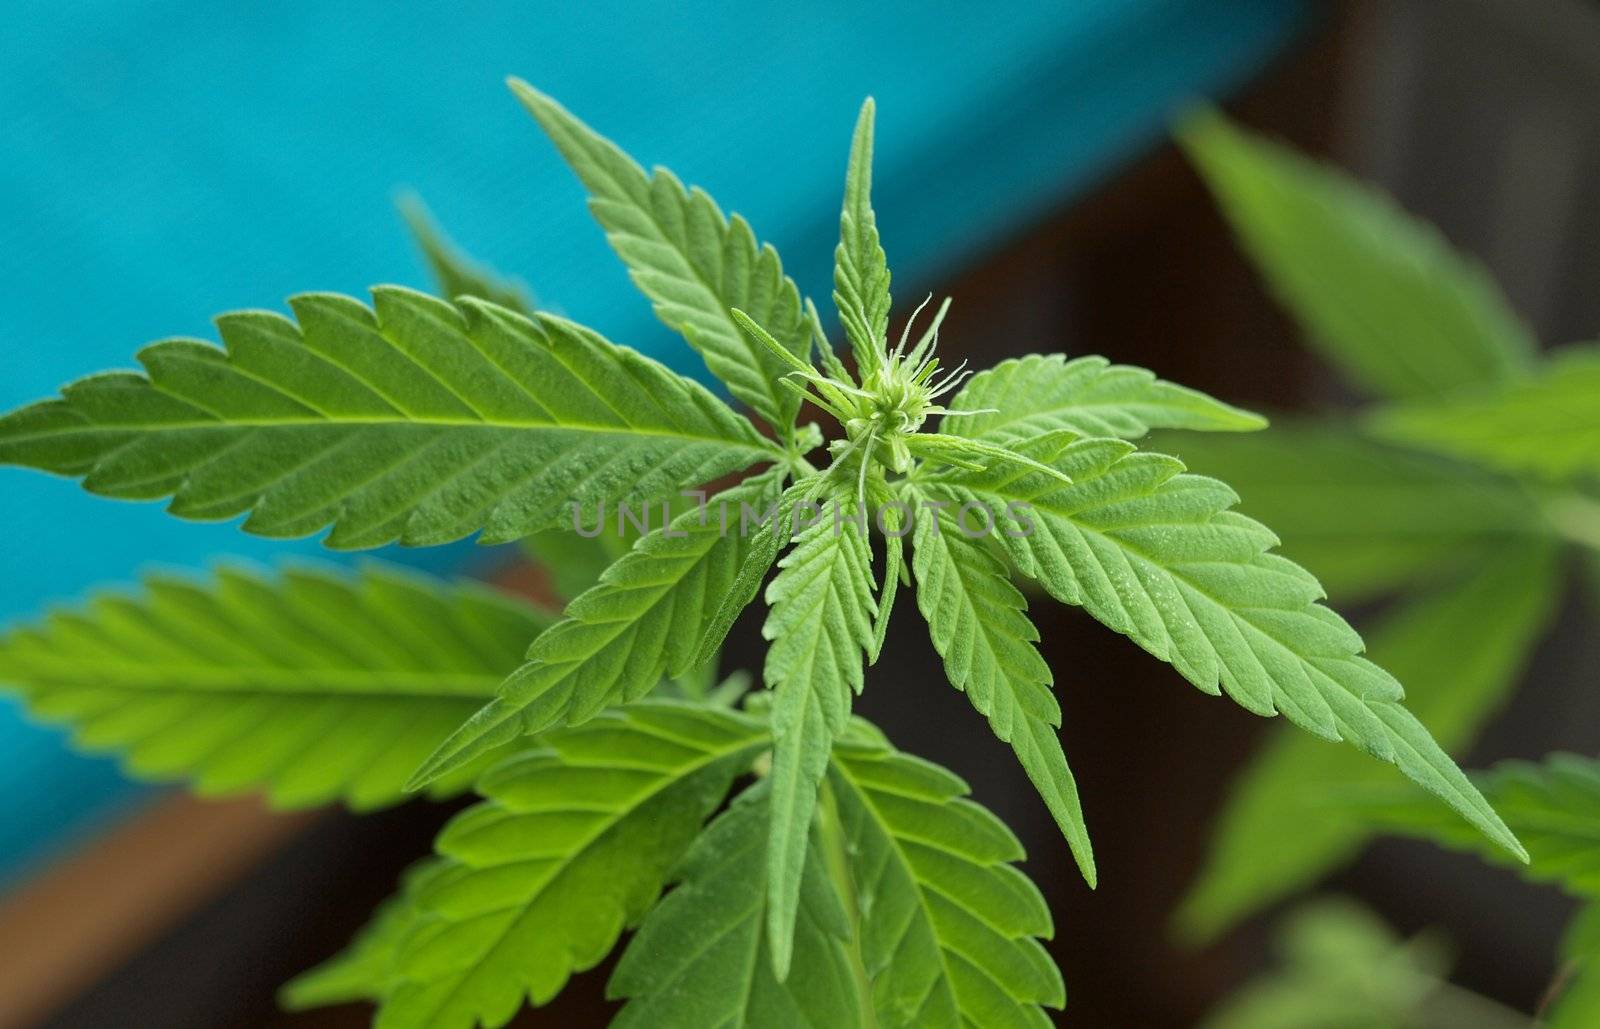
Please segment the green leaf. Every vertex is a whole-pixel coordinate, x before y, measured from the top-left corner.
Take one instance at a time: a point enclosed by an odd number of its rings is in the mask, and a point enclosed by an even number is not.
[[[1221,431],[1246,431],[1264,428],[1267,420],[1188,388],[1162,380],[1143,368],[1110,364],[1104,357],[1088,356],[1069,360],[1059,353],[1008,359],[975,375],[949,403],[951,412],[988,412],[947,419],[942,429],[968,438],[1004,443],[1066,429],[1079,435],[1136,439],[1157,428]]]
[[[1239,492],[1241,510],[1269,525],[1281,538],[1283,551],[1314,574],[1333,597],[1345,601],[1365,600],[1399,589],[1426,585],[1455,573],[1490,547],[1526,548],[1550,534],[1545,518],[1527,491],[1515,482],[1454,461],[1373,441],[1336,422],[1275,421],[1273,431],[1249,436],[1164,435],[1156,445],[1180,458],[1190,470],[1219,478]]]
[[[601,575],[599,583],[568,604],[564,618],[532,643],[524,663],[507,677],[495,696],[442,743],[414,775],[410,786],[420,786],[509,741],[559,724],[579,724],[610,705],[638,700],[666,677],[679,677],[698,664],[699,645],[706,627],[734,582],[750,546],[739,522],[747,504],[762,510],[776,495],[781,472],[774,470],[746,481],[677,516],[669,525],[654,529]]]
[[[460,814],[443,830],[436,846],[446,866],[423,879],[409,895],[416,923],[398,951],[394,988],[387,992],[376,1023],[382,1029],[503,1026],[528,999],[537,1006],[555,997],[571,974],[594,966],[612,949],[624,928],[638,923],[731,785],[768,743],[767,731],[757,720],[727,710],[665,701],[648,701],[602,714],[584,725],[542,735],[537,748],[497,766],[478,782],[485,801]]]
[[[862,526],[846,517],[856,498],[842,489],[823,495],[828,502],[815,522],[798,530],[793,547],[779,562],[780,570],[765,592],[770,612],[761,632],[771,642],[764,666],[764,681],[773,691],[771,720],[774,740],[768,872],[767,920],[774,971],[781,981],[787,973],[798,908],[808,835],[833,741],[849,720],[852,694],[862,690],[864,654],[873,646],[875,605],[870,543]]]
[[[1591,477],[1600,472],[1600,345],[1569,346],[1555,352],[1534,378],[1489,390],[1467,392],[1425,403],[1381,409],[1368,419],[1369,428],[1381,437],[1480,463],[1488,467],[1556,481]]]
[[[0,636],[0,681],[13,685],[36,717],[68,724],[81,747],[119,752],[129,773],[142,779],[182,779],[204,796],[260,789],[280,808],[308,807],[339,799],[360,810],[397,802],[407,774],[444,733],[489,697],[529,640],[550,622],[547,615],[507,596],[467,583],[449,585],[374,565],[354,574],[295,569],[275,581],[238,569],[222,569],[211,583],[151,575],[139,595],[100,594],[80,611],[57,611],[36,627],[19,628]],[[435,793],[454,793],[470,780],[471,768],[437,783]]]
[[[448,300],[464,296],[484,300],[524,315],[532,315],[534,308],[522,284],[504,278],[491,269],[475,261],[458,248],[441,230],[420,198],[413,194],[405,194],[400,201],[400,209],[415,242],[428,265],[442,298]]]
[[[653,301],[658,317],[700,352],[713,374],[781,434],[791,432],[799,398],[777,384],[788,367],[748,339],[730,318],[730,308],[742,309],[803,360],[811,348],[811,330],[794,283],[784,274],[775,249],[758,243],[748,223],[740,216],[725,217],[711,197],[699,189],[687,190],[671,172],[659,167],[649,174],[624,152],[566,111],[561,105],[520,80],[511,79],[510,87],[539,123],[591,195],[590,208],[639,289]]]
[[[882,585],[877,597],[877,611],[875,617],[872,646],[869,652],[869,663],[876,664],[886,639],[887,629],[899,588],[903,581],[909,584],[909,571],[904,560],[904,537],[912,528],[896,508],[885,503],[893,498],[886,489],[882,495],[876,498],[878,523],[883,532],[885,548],[885,567]]]
[[[840,224],[840,241],[835,252],[834,299],[862,377],[878,367],[887,343],[887,324],[891,306],[890,275],[870,201],[875,104],[869,97],[861,108],[851,145]]]
[[[1338,171],[1236,127],[1215,113],[1203,111],[1188,118],[1179,137],[1263,276],[1324,356],[1364,388],[1385,397],[1420,397],[1516,377],[1530,367],[1537,346],[1485,271],[1453,250],[1433,228],[1409,216],[1384,195]]]
[[[461,252],[440,230],[419,197],[409,193],[401,198],[400,209],[434,276],[439,294],[445,299],[463,296],[480,298],[529,316],[535,309],[521,284],[504,278]],[[567,601],[594,585],[602,572],[628,549],[629,541],[616,534],[603,533],[591,539],[565,527],[535,531],[519,541],[526,555],[544,570],[555,595]]]
[[[954,504],[984,504],[994,514],[998,539],[1022,573],[1036,579],[1058,600],[1078,606],[1173,667],[1208,694],[1226,694],[1248,710],[1265,716],[1281,712],[1296,725],[1328,740],[1346,739],[1368,753],[1390,763],[1455,807],[1498,844],[1521,856],[1521,847],[1469,781],[1400,702],[1403,691],[1391,675],[1359,656],[1363,641],[1340,617],[1316,602],[1323,592],[1313,576],[1270,550],[1278,540],[1261,524],[1229,510],[1238,497],[1222,482],[1183,473],[1182,463],[1165,455],[1138,452],[1122,440],[1086,439],[1064,446],[1049,438],[1027,455],[1053,464],[1054,476],[1012,467],[1002,472],[946,472],[921,484],[923,491]]]
[[[1600,760],[1558,752],[1539,762],[1507,761],[1476,777],[1482,790],[1526,845],[1531,861],[1517,869],[1523,877],[1535,882],[1551,882],[1582,898],[1600,898]],[[1487,846],[1459,818],[1418,796],[1415,791],[1399,785],[1347,793],[1350,809],[1379,829],[1421,837],[1448,847],[1470,851],[1499,864],[1510,864],[1499,851]]]
[[[653,1029],[703,1029],[710,1026],[775,1029],[823,1026],[842,1029],[862,1025],[862,1004],[851,958],[851,928],[838,894],[823,870],[824,862],[812,835],[800,891],[792,962],[787,979],[774,978],[763,914],[767,904],[767,854],[771,780],[763,780],[745,791],[696,841],[676,876],[679,883],[649,914],[625,952],[607,988],[610,996],[629,1000],[612,1025]]]
[[[1060,1008],[1066,1000],[1060,973],[1036,938],[1052,936],[1051,914],[1037,888],[1011,864],[1025,855],[1014,835],[988,811],[967,799],[967,784],[943,768],[884,746],[845,742],[836,748],[829,778],[849,852],[861,918],[860,950],[870,980],[877,1024],[884,1027],[1048,1027],[1051,1022],[1038,1005]]]
[[[416,926],[418,910],[410,897],[424,888],[428,877],[441,873],[450,864],[446,859],[429,858],[412,865],[402,876],[399,892],[382,903],[367,924],[344,951],[297,976],[280,989],[277,1001],[289,1012],[359,1001],[377,1002],[398,985],[395,974],[400,948]]]
[[[1277,935],[1281,966],[1247,984],[1202,1022],[1202,1029],[1342,1029],[1436,1025],[1502,1025],[1502,1021],[1461,1021],[1463,1007],[1452,1008],[1453,1018],[1420,1018],[1426,1002],[1443,985],[1448,966],[1446,950],[1439,940],[1424,935],[1411,941],[1402,940],[1372,912],[1350,901],[1329,899],[1316,902],[1296,911]],[[1489,1005],[1473,995],[1462,995]]]
[[[1371,657],[1407,684],[1407,705],[1447,751],[1460,753],[1518,683],[1529,655],[1550,619],[1560,586],[1559,550],[1554,545],[1533,541],[1470,553],[1468,569],[1429,592],[1409,599],[1371,635]],[[1329,799],[1330,791],[1399,782],[1390,770],[1350,750],[1285,728],[1276,730],[1233,787],[1216,827],[1210,858],[1177,914],[1178,927],[1192,940],[1209,939],[1246,915],[1314,882],[1354,855],[1372,835],[1366,823]]]
[[[913,567],[919,607],[952,684],[967,693],[975,708],[986,717],[997,738],[1010,744],[1068,842],[1081,871],[1091,888],[1097,881],[1095,865],[1076,786],[1057,734],[1062,713],[1051,689],[1052,673],[1034,645],[1040,636],[1026,614],[1026,600],[1008,578],[1005,567],[979,541],[966,536],[955,512],[945,510],[935,514],[919,511],[914,521]]]
[[[1544,1024],[1550,1029],[1590,1029],[1600,1021],[1600,903],[1591,902],[1582,907],[1569,924],[1561,942],[1559,953],[1565,964],[1563,971],[1564,982],[1551,1008],[1544,1016]]]
[[[743,419],[699,385],[574,323],[541,313],[533,321],[478,300],[453,305],[410,290],[383,286],[373,291],[375,310],[336,294],[309,294],[290,299],[299,324],[269,312],[237,312],[217,319],[225,351],[189,339],[158,343],[139,353],[148,375],[106,372],[64,387],[62,399],[35,404],[0,419],[0,461],[82,478],[90,492],[125,499],[173,498],[168,510],[185,519],[220,520],[251,511],[245,530],[273,537],[302,536],[333,523],[330,547],[372,547],[396,540],[413,545],[441,544],[483,529],[482,542],[506,542],[559,521],[574,503],[586,508],[615,500],[652,501],[774,456],[774,449]]]

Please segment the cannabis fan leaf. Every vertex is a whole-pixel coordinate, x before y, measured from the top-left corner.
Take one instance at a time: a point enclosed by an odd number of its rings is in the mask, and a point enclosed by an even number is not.
[[[1061,1007],[1066,997],[1059,973],[1037,939],[1053,934],[1049,912],[1037,888],[1010,864],[1024,857],[1019,841],[993,815],[965,798],[967,785],[944,769],[913,757],[853,739],[839,746],[828,778],[861,912],[860,953],[870,983],[876,1024],[888,1027],[977,1025],[1003,1027],[1049,1025],[1039,1005]]]
[[[1452,250],[1432,227],[1405,216],[1390,199],[1288,149],[1242,131],[1214,112],[1199,112],[1185,123],[1179,136],[1248,250],[1281,300],[1307,330],[1309,341],[1360,385],[1378,395],[1397,398],[1423,397],[1462,387],[1497,382],[1530,367],[1536,344],[1484,271]]]
[[[863,106],[848,155],[832,287],[853,366],[829,345],[821,318],[745,222],[661,168],[650,172],[532,87],[511,85],[589,192],[591,209],[639,288],[773,438],[701,385],[569,321],[531,309],[526,294],[460,253],[415,205],[411,225],[445,297],[382,286],[370,306],[328,293],[291,298],[294,319],[248,311],[218,319],[222,347],[175,339],[143,350],[144,372],[95,375],[0,420],[0,461],[72,476],[108,497],[170,500],[180,518],[232,519],[265,536],[329,532],[330,547],[526,540],[532,553],[560,555],[551,579],[568,602],[557,620],[465,587],[421,586],[386,573],[263,580],[225,572],[211,590],[153,580],[145,595],[4,638],[0,669],[40,712],[72,722],[85,741],[126,750],[135,769],[189,776],[204,790],[261,786],[285,802],[394,800],[404,767],[438,791],[471,782],[483,800],[457,815],[353,947],[285,989],[289,1005],[373,999],[382,1028],[501,1026],[526,1002],[543,1004],[636,929],[610,985],[623,1025],[1039,1027],[1066,993],[1040,941],[1054,931],[1040,893],[1014,866],[1022,847],[953,774],[900,752],[850,711],[883,647],[898,587],[909,586],[950,681],[1014,750],[1092,885],[1097,877],[1082,807],[1058,732],[1064,713],[1012,571],[1133,640],[1202,689],[1397,765],[1511,854],[1523,854],[1509,830],[1404,705],[1399,682],[1362,656],[1362,639],[1326,606],[1316,578],[1280,555],[1271,529],[1234,511],[1235,491],[1135,442],[1154,429],[1253,431],[1264,419],[1140,370],[1093,357],[1026,356],[974,376],[938,354],[949,299],[890,338],[890,269],[871,200],[874,105]],[[718,647],[757,596],[766,601],[764,691],[729,706],[744,680],[707,690]],[[1507,319],[1449,381],[1476,384],[1526,363]],[[1441,289],[1433,314],[1458,321],[1491,308],[1472,291]],[[1424,392],[1364,348],[1358,367],[1411,398]],[[1357,243],[1338,252],[1343,272],[1359,276],[1367,251]],[[1355,321],[1318,306],[1338,340]],[[685,699],[648,695],[666,678]]]
[[[849,918],[814,841],[807,845],[804,875],[798,891],[790,968],[782,979],[775,977],[763,913],[766,909],[767,829],[773,781],[769,779],[747,789],[698,839],[679,870],[680,883],[649,915],[630,945],[609,984],[611,995],[630,999],[613,1024],[648,1029],[700,1029],[705,1026],[828,1026],[843,1029],[863,1025],[860,988],[852,963]]]
[[[81,611],[58,610],[37,626],[18,628],[0,636],[0,681],[16,688],[32,713],[69,725],[77,742],[90,749],[118,751],[132,775],[159,780],[182,778],[208,796],[261,788],[280,807],[306,807],[338,798],[361,810],[395,802],[409,773],[447,731],[490,696],[517,661],[525,640],[552,622],[547,614],[505,595],[470,584],[449,585],[373,565],[354,578],[308,569],[290,570],[275,582],[243,569],[222,569],[210,584],[171,576],[150,576],[139,595],[100,594]],[[473,777],[472,765],[436,783],[436,792],[459,792]]]
[[[1408,682],[1407,704],[1447,748],[1459,745],[1506,696],[1536,636],[1550,616],[1559,568],[1553,547],[1537,542],[1472,553],[1472,568],[1413,598],[1392,614],[1371,638],[1371,655]],[[1354,855],[1370,834],[1371,825],[1326,797],[1330,789],[1377,787],[1394,779],[1389,770],[1352,752],[1299,733],[1281,733],[1270,740],[1223,810],[1211,857],[1179,913],[1180,924],[1191,938],[1208,938],[1261,904],[1276,900],[1318,878],[1329,866]]]
[[[68,385],[60,400],[46,401],[0,419],[0,460],[82,478],[87,490],[121,499],[173,498],[169,510],[184,518],[216,521],[250,511],[245,529],[267,536],[303,536],[332,523],[329,546],[360,549],[398,540],[413,545],[444,543],[483,529],[483,542],[504,542],[559,521],[572,503],[587,507],[627,498],[646,503],[774,456],[752,427],[699,385],[574,323],[545,314],[530,319],[472,298],[453,305],[409,290],[386,287],[373,290],[374,308],[334,294],[306,294],[290,300],[299,324],[267,312],[238,312],[217,319],[225,350],[187,339],[156,343],[139,354],[147,374],[107,373]]]
[[[496,767],[476,784],[485,801],[454,818],[436,842],[442,860],[410,883],[406,896],[413,909],[410,930],[396,949],[390,987],[382,995],[378,1026],[470,1027],[477,1022],[502,1025],[528,997],[535,1005],[550,1000],[573,972],[592,967],[609,952],[624,929],[638,922],[737,775],[746,770],[767,739],[761,723],[717,709],[654,701],[603,714],[585,725],[546,734],[536,747]]]
[[[1600,760],[1557,752],[1539,762],[1507,761],[1478,776],[1485,792],[1527,844],[1531,860],[1519,870],[1530,881],[1556,884],[1585,903],[1570,922],[1559,952],[1566,965],[1556,984],[1555,1004],[1541,1023],[1560,1029],[1579,1029],[1593,1024],[1600,1007],[1600,875]],[[1502,862],[1500,853],[1479,846],[1476,835],[1448,813],[1421,803],[1405,788],[1375,786],[1347,792],[1342,798],[1350,813],[1380,828],[1425,838],[1446,846],[1478,852],[1491,861]]]
[[[1600,760],[1558,752],[1540,763],[1505,761],[1479,777],[1485,794],[1525,841],[1531,859],[1522,870],[1525,877],[1555,883],[1580,896],[1600,899]],[[1344,800],[1352,810],[1374,823],[1454,847],[1480,852],[1489,860],[1503,859],[1494,848],[1479,847],[1476,836],[1451,814],[1417,802],[1417,798],[1402,787],[1391,786],[1349,791]]]
[[[1496,469],[1556,482],[1600,474],[1600,346],[1589,344],[1564,347],[1552,353],[1535,378],[1377,412],[1370,421],[1375,432],[1387,438],[1483,464]]]

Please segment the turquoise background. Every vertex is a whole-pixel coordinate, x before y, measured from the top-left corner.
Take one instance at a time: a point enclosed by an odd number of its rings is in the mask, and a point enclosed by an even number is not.
[[[416,188],[453,236],[482,258],[525,279],[543,303],[698,375],[698,360],[656,323],[588,217],[577,184],[501,84],[511,72],[544,89],[647,164],[662,162],[747,216],[809,294],[826,298],[848,131],[864,95],[878,98],[877,205],[900,296],[912,295],[1099,178],[1157,138],[1177,104],[1234,86],[1292,37],[1306,17],[1303,5],[1282,0],[1115,0],[1081,4],[927,3],[353,3],[11,2],[0,48],[0,408],[48,396],[64,381],[106,367],[127,367],[140,345],[170,335],[208,336],[214,312],[270,305],[301,289],[359,292],[373,282],[427,283],[393,211],[396,188]],[[154,505],[113,504],[36,473],[0,468],[0,625],[154,565],[199,568],[226,554],[268,561],[316,550],[316,544],[256,541],[229,525],[181,524]],[[125,803],[136,791],[107,760],[71,756],[57,731],[30,726],[8,705],[0,711],[0,876],[15,871]],[[473,554],[461,546],[421,557],[435,568],[460,568]]]

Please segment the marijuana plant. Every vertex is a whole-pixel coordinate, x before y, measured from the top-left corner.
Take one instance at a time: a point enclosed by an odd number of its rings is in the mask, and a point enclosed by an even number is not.
[[[4,640],[0,670],[43,716],[69,721],[87,744],[125,748],[136,773],[189,776],[204,791],[262,787],[281,802],[390,803],[407,788],[479,793],[347,952],[288,988],[290,1004],[371,997],[384,1027],[498,1025],[601,960],[627,928],[637,928],[610,983],[624,1025],[1039,1025],[1065,991],[1040,942],[1052,925],[1038,890],[1014,868],[1022,849],[951,773],[901,752],[852,712],[901,587],[910,588],[951,681],[1016,753],[1092,886],[1097,876],[1080,800],[1057,734],[1062,712],[1013,573],[1125,635],[1201,689],[1392,763],[1519,859],[1517,839],[1402,703],[1400,683],[1363,656],[1360,636],[1324,605],[1315,577],[1276,553],[1270,529],[1233,511],[1234,491],[1134,442],[1152,429],[1250,430],[1263,420],[1196,392],[1096,357],[1027,356],[970,376],[937,355],[945,308],[890,337],[890,276],[870,201],[873,104],[863,107],[848,162],[833,290],[852,363],[833,352],[818,315],[746,223],[662,169],[649,173],[546,96],[517,81],[511,86],[591,193],[591,208],[640,289],[754,419],[659,363],[545,311],[429,244],[451,297],[380,286],[371,305],[325,293],[291,298],[294,319],[248,311],[218,318],[223,349],[187,339],[157,343],[139,354],[145,372],[95,375],[0,421],[0,460],[81,478],[86,489],[121,499],[163,499],[180,518],[245,518],[247,532],[292,537],[330,528],[329,547],[512,541],[589,521],[623,502],[674,511],[635,540],[552,624],[516,602],[376,571],[348,578],[292,574],[277,582],[229,572],[208,587],[154,580],[137,600],[105,600]],[[729,705],[730,690],[706,690],[703,669],[775,565],[766,593],[764,690]],[[712,496],[684,511],[678,494],[711,483]],[[814,409],[835,423],[832,442],[801,414]],[[532,639],[520,665],[508,650]]]
[[[1409,706],[1449,751],[1469,746],[1514,688],[1556,610],[1572,569],[1599,569],[1600,541],[1600,349],[1568,344],[1541,356],[1536,342],[1486,272],[1375,189],[1207,113],[1188,122],[1181,138],[1249,256],[1317,352],[1373,403],[1356,415],[1301,419],[1248,439],[1190,438],[1173,444],[1192,467],[1226,477],[1245,496],[1245,506],[1281,532],[1286,552],[1303,561],[1342,602],[1392,601],[1370,635],[1372,657],[1406,682]],[[1178,913],[1180,927],[1193,939],[1212,937],[1243,917],[1306,886],[1354,856],[1373,834],[1370,823],[1327,799],[1332,792],[1384,785],[1393,779],[1382,767],[1301,735],[1275,732],[1234,787],[1219,821],[1210,860]]]

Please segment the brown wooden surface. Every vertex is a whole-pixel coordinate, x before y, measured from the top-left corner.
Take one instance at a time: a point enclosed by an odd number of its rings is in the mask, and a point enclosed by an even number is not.
[[[270,812],[254,799],[208,803],[179,793],[154,800],[0,898],[0,1028],[33,1026],[209,899],[218,895],[316,816],[312,813],[287,815]]]

